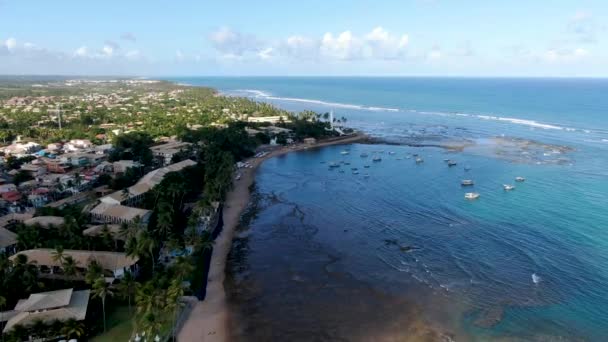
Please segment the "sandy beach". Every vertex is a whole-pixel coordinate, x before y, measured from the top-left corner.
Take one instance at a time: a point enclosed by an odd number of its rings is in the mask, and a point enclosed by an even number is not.
[[[234,233],[243,212],[250,200],[250,187],[254,181],[257,168],[266,160],[287,153],[332,145],[353,143],[365,140],[367,136],[361,133],[355,135],[324,140],[318,142],[314,144],[302,144],[276,148],[262,158],[252,158],[248,160],[252,167],[240,169],[241,179],[234,181],[233,189],[227,194],[223,212],[224,226],[223,230],[215,241],[208,278],[206,299],[195,304],[181,328],[178,335],[178,340],[183,342],[198,341],[208,341],[219,342],[228,340],[227,326],[228,318],[228,309],[224,285],[226,261],[231,248]]]

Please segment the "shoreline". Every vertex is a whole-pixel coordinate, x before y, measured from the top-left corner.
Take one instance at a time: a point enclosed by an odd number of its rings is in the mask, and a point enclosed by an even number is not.
[[[222,231],[215,241],[208,276],[206,298],[202,301],[198,301],[191,309],[178,334],[178,341],[207,341],[220,342],[229,340],[228,328],[228,321],[229,309],[227,304],[224,283],[227,258],[232,246],[232,241],[242,214],[250,202],[250,187],[254,182],[257,169],[266,160],[289,153],[335,145],[348,144],[365,141],[369,138],[364,133],[358,132],[350,136],[331,138],[311,144],[302,144],[280,147],[271,151],[262,158],[251,158],[245,161],[250,163],[252,167],[240,169],[241,180],[233,180],[233,187],[226,197],[223,214],[224,226]]]

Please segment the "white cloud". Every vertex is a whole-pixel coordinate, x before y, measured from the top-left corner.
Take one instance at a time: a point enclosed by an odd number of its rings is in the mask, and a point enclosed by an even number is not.
[[[442,58],[442,54],[441,50],[439,46],[434,46],[427,54],[427,59],[430,60],[437,60],[441,58]]]
[[[227,27],[223,27],[213,32],[209,35],[209,39],[215,49],[219,50],[223,55],[243,56],[248,53],[257,53],[262,50],[261,44],[255,36],[243,34],[239,32],[234,31]]]
[[[573,48],[575,49],[562,48],[558,49],[554,48],[552,49],[548,49],[543,56],[546,61],[553,63],[572,62],[582,60],[590,55],[589,51],[583,48]]]
[[[262,50],[257,54],[260,59],[264,60],[268,60],[273,58],[273,54],[274,50],[272,47],[270,47]]]
[[[578,22],[587,20],[591,18],[592,17],[592,13],[588,11],[582,10],[580,10],[576,12],[572,18],[572,21]]]
[[[104,45],[102,49],[102,53],[107,57],[112,57],[112,56],[114,53],[114,48],[112,46],[108,45]]]
[[[324,35],[321,41],[320,51],[322,55],[341,60],[351,60],[363,58],[363,52],[364,52],[362,40],[355,36],[349,31],[345,31],[334,37],[332,33],[329,32]]]
[[[8,38],[5,42],[4,44],[6,48],[10,51],[13,51],[17,46],[17,40],[14,38]]]
[[[86,46],[82,46],[80,47],[74,51],[74,56],[81,57],[87,57],[88,55],[88,49]]]
[[[180,62],[184,60],[184,55],[181,50],[177,50],[175,53],[175,59]]]
[[[139,50],[131,50],[125,53],[125,57],[130,60],[136,60],[140,58],[141,56],[141,54]]]
[[[403,57],[409,44],[409,37],[406,33],[400,36],[394,36],[381,27],[377,27],[365,36],[365,40],[368,46],[369,51],[372,57],[383,59],[397,59]]]

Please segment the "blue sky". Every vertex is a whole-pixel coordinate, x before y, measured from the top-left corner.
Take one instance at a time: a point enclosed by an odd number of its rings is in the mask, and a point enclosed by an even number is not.
[[[157,75],[363,75],[400,76],[404,75],[453,76],[581,76],[608,77],[608,0],[499,1],[473,0],[407,0],[345,1],[341,0],[273,1],[184,1],[146,1],[0,0],[0,74]]]

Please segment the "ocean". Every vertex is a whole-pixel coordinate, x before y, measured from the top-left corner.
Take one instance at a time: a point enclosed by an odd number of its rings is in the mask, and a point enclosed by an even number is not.
[[[249,78],[178,78],[171,81],[213,87],[230,96],[244,96],[295,111],[309,109],[347,118],[346,125],[362,130],[377,139],[378,143],[330,147],[287,155],[266,161],[258,171],[255,194],[231,253],[227,286],[234,313],[234,338],[244,340],[377,340],[536,341],[608,341],[608,95],[608,79],[537,79],[253,77]],[[475,201],[464,200],[464,193],[475,191],[481,196]],[[462,179],[474,179],[473,187],[461,187]],[[503,184],[516,185],[513,191],[503,191]],[[457,165],[449,168],[446,159],[457,161]],[[330,162],[340,163],[339,168],[328,168]],[[381,156],[382,162],[372,162],[372,156]],[[517,176],[525,177],[525,182],[514,182]],[[425,162],[416,164],[416,155]]]

